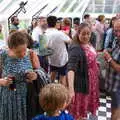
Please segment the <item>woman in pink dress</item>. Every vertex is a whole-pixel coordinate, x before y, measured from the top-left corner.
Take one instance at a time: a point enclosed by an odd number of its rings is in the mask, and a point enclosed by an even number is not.
[[[95,50],[89,42],[91,33],[91,31],[87,24],[83,23],[82,23],[79,28],[78,34],[76,36],[74,40],[74,43],[70,46],[69,51],[68,73],[68,87],[70,94],[71,99],[72,97],[72,101],[69,107],[69,110],[76,120],[82,120],[85,118],[87,118],[87,113],[90,112],[95,116],[96,114],[96,110],[98,109],[99,105],[99,92],[98,73],[98,68],[96,58],[97,55]]]

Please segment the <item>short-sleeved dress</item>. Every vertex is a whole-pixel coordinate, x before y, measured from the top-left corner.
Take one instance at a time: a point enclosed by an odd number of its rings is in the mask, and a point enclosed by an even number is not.
[[[98,68],[96,60],[96,54],[97,56],[95,49],[90,45],[84,45],[82,46],[81,46],[85,52],[86,58],[87,58],[88,70],[89,86],[89,94],[85,95],[87,94],[79,93],[75,93],[75,95],[74,102],[71,103],[69,109],[70,113],[76,118],[74,119],[78,119],[80,117],[87,117],[87,113],[90,112],[94,115],[96,115],[96,110],[98,109],[99,105],[99,89],[98,72]]]
[[[27,105],[26,103],[27,89],[25,77],[25,71],[32,68],[31,62],[29,58],[29,55],[23,56],[25,57],[21,59],[15,58],[10,57],[7,53],[7,51],[2,51],[0,54],[0,56],[3,56],[5,58],[3,64],[4,62],[2,72],[2,77],[5,77],[9,75],[15,76],[16,91],[13,91],[9,90],[9,87],[6,87],[0,86],[0,120],[27,120]]]

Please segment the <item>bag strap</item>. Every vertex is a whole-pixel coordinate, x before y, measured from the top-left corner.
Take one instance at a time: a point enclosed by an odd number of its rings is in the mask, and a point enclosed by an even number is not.
[[[32,65],[33,69],[36,69],[40,68],[40,63],[37,55],[33,50],[29,49],[28,52],[29,57]]]
[[[5,50],[1,50],[0,53],[0,78],[2,75],[2,70],[4,66],[4,62],[6,58],[7,54]]]

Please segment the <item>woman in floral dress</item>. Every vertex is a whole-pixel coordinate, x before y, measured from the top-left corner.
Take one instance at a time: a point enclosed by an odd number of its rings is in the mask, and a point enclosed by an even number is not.
[[[68,71],[68,86],[71,98],[72,98],[72,101],[69,107],[69,110],[70,112],[74,117],[77,120],[77,119],[82,120],[87,118],[87,113],[91,111],[92,115],[96,115],[96,110],[98,109],[99,103],[99,93],[98,72],[98,68],[96,58],[97,55],[95,50],[91,44],[89,43],[91,32],[91,31],[87,24],[83,23],[79,26],[79,30],[77,34],[74,39],[74,43],[71,46],[69,50],[69,54]]]
[[[33,71],[32,72],[33,68],[39,68],[40,66],[39,61],[36,54],[33,52],[32,51],[33,58],[32,56],[32,60],[30,60],[30,56],[27,51],[27,43],[28,41],[24,33],[20,32],[16,32],[12,34],[11,34],[8,39],[8,49],[6,50],[2,50],[0,54],[0,69],[2,73],[0,80],[0,120],[27,120],[27,82],[25,72],[28,71],[29,71],[27,74],[27,79],[29,79],[29,82],[33,82],[32,81],[37,79],[37,73]],[[12,79],[8,76],[14,76],[15,80],[15,84],[16,90],[11,90],[9,89],[11,82],[12,84]],[[31,61],[33,61],[35,62],[33,65]]]

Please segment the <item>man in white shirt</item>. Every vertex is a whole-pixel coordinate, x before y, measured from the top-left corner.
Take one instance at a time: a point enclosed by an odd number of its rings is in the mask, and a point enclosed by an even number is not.
[[[50,56],[49,57],[50,70],[51,76],[51,80],[54,81],[56,76],[56,73],[57,71],[60,76],[60,79],[59,79],[62,84],[66,84],[66,69],[67,65],[66,67],[68,60],[68,54],[65,43],[70,43],[71,41],[71,40],[64,32],[60,31],[59,31],[55,28],[57,20],[58,19],[54,16],[50,16],[47,18],[48,28],[46,31],[47,41],[48,39],[47,44],[48,48],[54,49],[52,50],[54,51],[53,54]]]
[[[39,42],[39,38],[41,34],[42,35],[45,31],[47,28],[47,21],[45,17],[40,17],[38,21],[38,23],[37,27],[34,28],[32,34],[32,36],[33,40]]]
[[[32,34],[32,39],[38,43],[39,44],[38,48],[34,49],[35,51],[38,55],[40,61],[41,67],[43,67],[47,72],[48,65],[47,67],[47,62],[46,57],[43,56],[45,45],[46,41],[45,38],[44,33],[47,28],[47,22],[46,17],[40,17],[38,21],[38,23],[37,27],[34,28]]]

